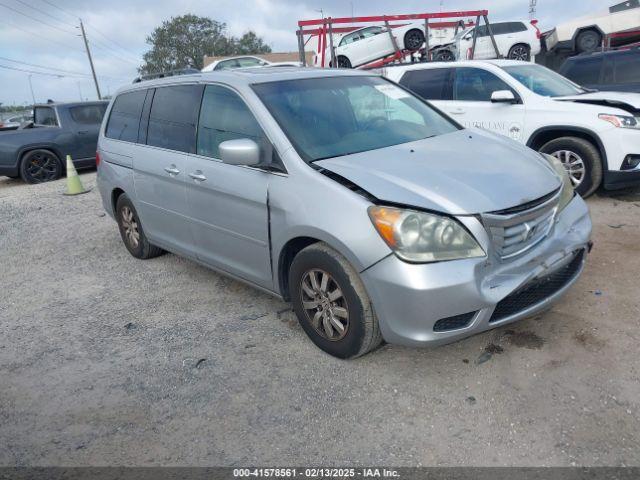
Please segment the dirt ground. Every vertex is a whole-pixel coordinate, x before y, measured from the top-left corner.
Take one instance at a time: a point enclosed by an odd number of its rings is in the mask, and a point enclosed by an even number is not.
[[[339,361],[319,351],[307,338],[283,302],[171,254],[149,261],[134,260],[123,247],[114,221],[103,213],[97,191],[74,197],[63,197],[64,180],[33,187],[4,177],[0,181],[0,466],[52,465],[318,465],[389,466],[452,465],[494,466],[511,465],[640,465],[640,303],[638,291],[640,272],[640,191],[591,197],[595,246],[583,276],[561,303],[548,313],[447,346],[430,349],[412,349],[387,345],[356,361]],[[95,185],[95,172],[80,175],[86,186]]]

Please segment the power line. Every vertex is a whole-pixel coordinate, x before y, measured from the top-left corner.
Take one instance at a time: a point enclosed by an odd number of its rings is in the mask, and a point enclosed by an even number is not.
[[[76,28],[76,25],[72,24],[65,20],[60,19],[60,17],[55,16],[38,8],[31,5],[30,5],[22,0],[14,0],[17,2],[29,8],[54,19],[68,26],[71,26],[72,28]]]
[[[116,52],[106,46],[102,43],[98,42],[94,39],[89,42],[92,46],[96,47],[102,51],[121,61],[126,62],[138,66],[140,62],[131,60],[127,58],[122,57]]]
[[[61,7],[47,0],[40,0],[47,4],[57,9],[75,19],[77,19],[77,17]]]
[[[118,43],[113,40],[112,40],[92,25],[87,22],[88,25],[91,26],[92,30],[93,31],[97,33],[103,38],[110,42],[116,46],[125,53],[126,53],[131,56],[136,58],[137,62],[139,58],[138,54],[123,47]]]
[[[74,32],[71,32],[67,30],[50,23],[44,21],[30,15],[24,13],[18,10],[3,3],[0,3],[0,5],[12,11],[30,19],[65,33],[75,36],[78,35]]]
[[[16,67],[5,65],[0,64],[0,68],[12,70],[22,72],[47,76],[52,76],[58,78],[70,78],[78,80],[89,80],[88,74],[74,74],[72,75],[68,74],[64,74],[50,73]],[[120,79],[128,79],[128,77],[115,77],[109,76],[99,75],[97,76],[101,78]],[[37,67],[40,68],[45,68],[43,67]]]
[[[28,66],[62,72],[68,74],[84,76],[91,76],[85,73],[72,71],[51,67],[30,63],[12,59],[5,57],[0,56],[0,60],[8,61],[10,62]]]
[[[37,71],[19,68],[0,64],[0,68],[3,68],[7,69],[12,70],[29,73],[33,74],[37,74],[49,76],[53,76],[59,78],[63,78],[67,75],[41,72]]]
[[[36,32],[17,25],[4,19],[5,18],[0,18],[0,21],[2,21],[13,28],[29,34],[36,38],[41,40],[45,40],[45,37],[48,42],[55,43],[66,48],[83,53],[85,53],[78,48],[71,46],[70,45],[52,38],[40,32]]]

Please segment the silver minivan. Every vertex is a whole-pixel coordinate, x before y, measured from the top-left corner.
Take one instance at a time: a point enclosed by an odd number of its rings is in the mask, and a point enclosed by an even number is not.
[[[420,98],[384,78],[367,72],[267,67],[172,77],[134,84],[119,91],[109,105],[98,143],[98,184],[105,210],[117,221],[124,245],[135,258],[149,259],[167,250],[232,276],[291,302],[303,329],[318,347],[339,358],[355,358],[377,347],[382,341],[413,346],[443,344],[538,313],[556,302],[579,277],[590,247],[591,221],[585,202],[575,195],[562,164],[508,139],[482,130],[464,128]]]

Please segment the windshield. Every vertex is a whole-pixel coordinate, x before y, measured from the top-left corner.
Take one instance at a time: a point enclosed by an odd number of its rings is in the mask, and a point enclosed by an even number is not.
[[[474,28],[472,27],[473,28],[469,28],[458,31],[458,33],[454,35],[454,40],[457,40],[461,38],[467,34],[468,33],[472,33]]]
[[[536,65],[519,65],[515,66],[501,67],[510,75],[527,88],[537,94],[548,97],[557,97],[584,94],[585,90],[562,76],[544,67]]]
[[[253,85],[254,90],[272,114],[299,154],[307,162],[378,149],[394,145],[415,141],[459,130],[458,126],[412,94],[384,79],[372,76],[341,76],[336,77],[281,81]]]

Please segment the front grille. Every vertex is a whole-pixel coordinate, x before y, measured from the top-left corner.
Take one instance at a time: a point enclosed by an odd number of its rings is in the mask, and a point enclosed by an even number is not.
[[[548,298],[560,290],[573,280],[580,269],[583,262],[584,254],[584,250],[580,250],[576,255],[574,259],[567,265],[547,276],[536,280],[526,285],[518,291],[511,294],[498,303],[488,323],[499,321],[522,311],[539,303]]]
[[[441,332],[459,329],[468,326],[477,312],[471,312],[465,314],[444,318],[437,321],[434,325],[433,330],[436,332]]]
[[[527,251],[546,238],[553,226],[559,198],[559,191],[535,201],[527,203],[525,211],[519,207],[506,211],[489,213],[481,215],[482,220],[490,236],[496,253],[503,261],[517,256]]]

